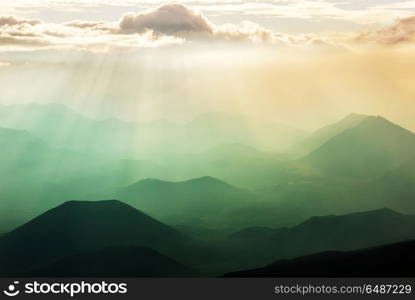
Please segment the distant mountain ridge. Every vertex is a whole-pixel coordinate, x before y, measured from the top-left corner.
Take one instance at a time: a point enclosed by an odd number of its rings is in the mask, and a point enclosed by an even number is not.
[[[235,143],[246,144],[265,151],[276,151],[280,152],[287,149],[305,137],[308,133],[302,130],[298,129],[282,124],[276,122],[252,118],[245,115],[221,112],[211,112],[202,114],[193,119],[188,125],[190,137],[196,139],[195,141],[200,144],[207,144],[206,148],[212,148],[212,146],[220,144]]]
[[[154,197],[154,201],[164,201],[160,198],[172,198],[180,196],[189,196],[201,194],[204,191],[198,190],[204,188],[215,189],[216,191],[225,192],[237,189],[232,186],[224,182],[209,176],[200,177],[183,181],[173,182],[150,178],[141,180],[126,187],[120,190],[116,193],[116,197],[120,197],[120,199],[125,199],[131,201],[143,201],[141,197]],[[210,192],[214,192],[212,189]]]
[[[415,134],[379,116],[380,117],[367,117],[356,126],[346,130],[335,136],[316,149],[300,161],[300,163],[325,176],[329,176],[351,178],[361,178],[379,176],[399,166],[412,158],[415,152]]]
[[[53,150],[46,142],[24,130],[20,130],[8,128],[0,128],[0,142],[2,146],[0,160],[2,160],[2,169],[5,169],[9,172],[15,172],[20,169],[15,164],[36,164],[39,159],[48,155]],[[7,167],[15,169],[9,171]],[[37,159],[31,160],[32,156]]]
[[[115,193],[114,197],[124,201],[142,210],[163,220],[169,220],[169,223],[185,224],[188,223],[215,223],[215,219],[229,209],[237,208],[245,205],[251,196],[250,192],[235,187],[225,182],[209,176],[202,177],[178,182],[171,182],[154,179],[147,179],[139,181]]]
[[[241,278],[266,277],[284,278],[289,277],[305,278],[310,277],[330,278],[365,277],[383,278],[402,277],[411,277],[415,276],[415,272],[413,266],[415,263],[415,258],[413,254],[415,250],[415,240],[386,245],[377,247],[346,252],[340,252],[330,251],[287,260],[280,260],[261,268],[230,273],[223,275],[227,277]]]
[[[215,146],[226,143],[240,143],[264,150],[279,150],[286,149],[307,135],[304,131],[271,121],[265,121],[242,115],[227,113],[207,113],[197,116],[188,123],[176,123],[165,120],[158,120],[150,122],[130,122],[115,118],[100,120],[89,118],[59,103],[50,103],[46,104],[30,103],[31,104],[7,105],[0,106],[0,126],[27,130],[31,133],[44,139],[50,144],[59,148],[65,148],[84,153],[94,153],[109,156],[135,158],[139,155],[151,156],[160,153],[180,153],[205,151]]]
[[[361,187],[359,193],[362,199],[370,197],[386,206],[402,212],[415,213],[415,205],[414,201],[415,197],[415,155],[414,158],[407,161],[398,167],[388,172],[381,176],[374,179]]]
[[[314,132],[299,143],[292,149],[296,152],[307,154],[311,152],[332,138],[344,131],[348,129],[352,128],[356,126],[361,122],[371,116],[360,114],[352,113],[347,116],[341,120],[337,122],[323,127]]]
[[[316,217],[312,217],[297,225],[289,228],[248,228],[232,234],[227,241],[229,247],[245,249],[242,258],[259,264],[282,258],[291,258],[326,251],[345,251],[403,241],[415,238],[415,215],[404,215],[386,208],[372,211],[362,212],[343,215],[335,215]]]

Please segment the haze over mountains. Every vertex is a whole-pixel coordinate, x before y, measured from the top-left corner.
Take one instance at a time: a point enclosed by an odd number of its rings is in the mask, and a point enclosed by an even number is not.
[[[209,113],[201,115],[188,123],[176,123],[164,120],[149,122],[128,122],[117,119],[96,120],[90,119],[62,105],[63,104],[27,104],[0,106],[0,126],[26,130],[59,148],[67,148],[75,151],[113,156],[135,158],[139,155],[149,156],[153,153],[158,154],[203,151],[224,143],[241,143],[271,151],[281,151],[291,146],[302,139],[306,135],[304,131],[280,124],[249,118],[245,116],[226,113]]]
[[[359,122],[357,126],[347,129],[334,137],[312,152],[302,160],[314,170],[325,175],[346,178],[363,178],[379,176],[390,170],[399,166],[414,157],[415,149],[415,134],[381,117],[366,117],[363,121]]]
[[[298,143],[294,148],[293,151],[299,152],[304,154],[308,154],[337,135],[346,130],[357,126],[357,125],[368,117],[367,115],[364,115],[352,113],[343,119],[338,122],[325,126],[317,130]]]
[[[273,122],[250,118],[242,115],[222,113],[207,113],[196,118],[189,123],[190,133],[190,137],[197,140],[200,146],[205,145],[205,149],[217,145],[229,143],[240,143],[250,145],[266,151],[283,151],[303,139],[307,134],[306,132],[295,128]],[[204,137],[204,141],[200,141],[200,137]]]
[[[0,247],[0,274],[20,276],[38,274],[58,276],[191,276],[198,275],[215,276],[235,270],[257,268],[277,260],[328,251],[346,251],[415,239],[415,196],[415,134],[382,117],[353,114],[310,134],[272,121],[263,121],[245,116],[221,113],[204,114],[187,123],[163,121],[133,123],[115,119],[103,120],[89,119],[61,105],[30,104],[0,107],[0,140],[2,144],[0,198]],[[103,257],[109,262],[107,270],[98,264]],[[116,256],[124,256],[124,260],[117,264]],[[87,260],[91,262],[88,268],[81,266]]]

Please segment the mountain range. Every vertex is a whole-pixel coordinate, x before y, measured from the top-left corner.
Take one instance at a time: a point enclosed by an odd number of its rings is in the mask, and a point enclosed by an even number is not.
[[[50,276],[54,277],[79,276],[136,276],[155,277],[210,276],[232,270],[250,268],[283,258],[287,259],[323,251],[344,251],[408,240],[415,238],[415,216],[401,214],[385,209],[341,216],[314,217],[296,226],[276,229],[260,227],[251,227],[232,234],[227,238],[206,243],[185,234],[148,216],[126,204],[115,200],[93,202],[77,201],[69,201],[37,217],[20,227],[0,237],[0,276]]]
[[[359,179],[380,176],[392,169],[397,168],[414,157],[415,149],[415,134],[379,116],[377,117],[367,117],[356,126],[345,130],[335,136],[300,160],[305,166],[320,175],[335,177]]]
[[[129,122],[114,118],[102,120],[91,119],[61,104],[54,103],[44,104],[30,103],[32,104],[6,105],[0,106],[0,127],[5,127],[28,131],[58,148],[64,148],[83,153],[96,154],[113,157],[134,158],[166,154],[205,151],[223,143],[243,143],[256,148],[273,151],[283,151],[299,141],[308,134],[304,131],[271,121],[266,121],[232,113],[208,113],[197,116],[189,122],[177,123],[165,120],[158,120],[150,122]]]
[[[413,277],[415,274],[413,267],[415,260],[413,253],[415,250],[415,241],[412,240],[403,242],[376,247],[345,252],[333,251],[325,252],[292,259],[280,260],[261,268],[228,273],[224,275],[225,277],[240,278],[270,277],[277,278],[285,278],[289,277],[302,278],[312,277],[321,278],[346,278],[350,277],[359,278],[392,278]]]
[[[378,269],[368,267],[367,273],[355,265],[372,252],[375,263],[385,248],[366,248],[389,244],[398,250],[398,242],[415,239],[415,216],[407,213],[415,213],[415,134],[379,116],[353,114],[310,134],[272,121],[265,121],[227,113],[211,113],[198,116],[189,122],[177,123],[162,121],[135,123],[116,119],[92,120],[61,105],[43,105],[0,106],[0,141],[2,145],[0,197],[0,276],[213,276],[234,270],[251,269],[279,260],[271,269],[261,270],[264,274],[325,275],[336,274],[374,274]],[[388,264],[386,270],[396,275],[397,269]],[[319,262],[324,267],[320,273],[315,271]],[[400,244],[405,254],[409,244]],[[356,267],[356,273],[342,261]],[[89,201],[67,201],[71,199],[81,199]],[[106,266],[99,263],[107,260]],[[103,201],[99,199],[119,199]]]
[[[254,265],[260,265],[276,259],[289,258],[326,251],[343,251],[375,246],[407,240],[415,238],[415,215],[403,215],[388,209],[381,209],[377,210],[336,216],[312,217],[298,225],[288,228],[279,228],[275,229],[264,227],[255,227],[247,228],[232,234],[222,244],[226,247],[237,249],[244,249],[239,264]]]
[[[300,153],[304,155],[310,153],[322,145],[327,142],[332,138],[346,130],[355,127],[364,120],[370,116],[365,115],[353,113],[348,115],[344,118],[339,121],[321,128],[312,133],[297,144],[293,147],[292,151]]]
[[[207,176],[179,182],[170,182],[154,179],[147,179],[139,181],[122,189],[115,193],[114,198],[120,199],[141,210],[162,220],[171,224],[185,224],[202,225],[210,227],[220,226],[222,221],[221,216],[227,212],[248,205],[249,201],[252,201],[254,196],[251,192],[237,188],[220,180]]]
[[[227,113],[205,113],[192,120],[188,125],[188,130],[190,138],[195,140],[199,145],[205,145],[203,148],[208,149],[217,145],[233,143],[234,144],[245,144],[265,151],[276,152],[282,152],[302,140],[308,134],[305,131],[271,121],[252,118],[243,115]]]
[[[52,263],[57,260],[80,253],[99,251],[108,247],[129,246],[149,247],[164,254],[176,254],[180,252],[182,256],[189,255],[182,249],[190,249],[193,242],[184,235],[170,227],[119,201],[110,200],[94,202],[70,201],[48,211],[16,229],[0,237],[0,265],[1,275],[22,274]]]

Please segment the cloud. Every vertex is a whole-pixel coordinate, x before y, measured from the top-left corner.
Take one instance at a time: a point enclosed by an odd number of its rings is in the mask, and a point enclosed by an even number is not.
[[[106,31],[110,31],[112,28],[113,27],[109,24],[105,22],[99,22],[83,21],[77,20],[79,21],[74,21],[66,23],[64,23],[65,26],[83,29],[97,30]]]
[[[415,0],[280,0],[182,0],[188,7],[202,9],[207,17],[214,16],[219,17],[223,20],[235,20],[240,23],[245,17],[260,23],[268,24],[271,20],[282,26],[282,30],[288,30],[298,32],[302,27],[303,31],[318,33],[322,28],[327,30],[347,32],[356,28],[366,28],[367,25],[376,26],[390,22],[397,18],[407,17],[413,13],[415,5]],[[4,14],[19,16],[37,16],[46,12],[54,17],[53,19],[69,20],[75,13],[82,19],[86,19],[93,12],[94,19],[100,18],[104,19],[109,18],[113,19],[116,12],[123,13],[128,12],[133,6],[138,11],[155,7],[164,3],[158,0],[32,0],[21,0],[17,1],[0,1],[0,11]]]
[[[160,33],[171,35],[171,34],[190,33],[212,34],[215,26],[209,22],[200,12],[191,9],[180,3],[167,3],[155,9],[150,10],[146,12],[136,14],[132,13],[126,14],[119,23],[120,32],[125,33],[141,33],[149,30],[153,30]]]
[[[67,23],[44,23],[39,20],[23,19],[18,19],[14,17],[0,17],[0,50],[11,51],[21,50],[54,49],[74,49],[85,50],[95,52],[106,52],[112,49],[124,50],[164,46],[167,45],[175,45],[183,43],[183,39],[173,36],[162,36],[156,35],[149,31],[138,35],[128,35],[116,33],[119,25],[105,22],[95,22],[75,21]]]
[[[259,44],[276,46],[313,47],[334,47],[336,43],[326,38],[320,38],[315,36],[305,35],[294,36],[275,32],[250,21],[244,21],[238,24],[229,23],[218,25],[213,23],[199,11],[190,8],[183,4],[177,3],[167,3],[153,9],[138,13],[129,13],[123,16],[119,22],[107,22],[101,21],[95,22],[79,20],[65,23],[46,23],[36,19],[18,19],[14,17],[0,17],[0,50],[14,50],[19,49],[30,50],[40,48],[72,48],[97,52],[106,52],[112,49],[134,49],[182,44],[188,42],[194,44],[200,42],[210,42],[214,41],[222,43],[232,42],[250,44]]]
[[[45,23],[36,19],[18,19],[14,17],[0,17],[0,49],[12,50],[19,49],[29,50],[39,48],[75,48],[79,49],[104,52],[110,49],[134,49],[146,47],[153,47],[182,44],[187,41],[227,41],[274,44],[287,42],[281,36],[252,22],[246,21],[239,24],[225,24],[218,26],[209,21],[200,11],[193,10],[182,4],[176,3],[167,3],[156,8],[139,13],[129,13],[123,16],[119,22],[105,22],[75,21],[64,23]]]
[[[264,28],[253,22],[245,21],[240,24],[225,24],[218,26],[212,23],[199,11],[191,9],[185,5],[180,3],[168,3],[162,5],[157,8],[140,13],[130,13],[125,15],[119,23],[119,32],[124,34],[141,33],[151,30],[157,34],[178,36],[191,40],[201,40],[206,39],[211,40],[234,41],[250,41],[256,43],[272,43],[278,40],[272,31]]]
[[[19,19],[12,16],[8,16],[10,17],[0,17],[0,27],[3,26],[8,25],[6,26],[21,25],[26,24],[30,25],[34,25],[41,24],[41,21],[36,19]]]
[[[357,36],[356,40],[360,42],[373,42],[386,45],[393,45],[407,43],[411,43],[415,42],[415,16],[411,16],[413,17],[404,18],[396,20],[393,24],[377,31],[369,32],[364,33]]]

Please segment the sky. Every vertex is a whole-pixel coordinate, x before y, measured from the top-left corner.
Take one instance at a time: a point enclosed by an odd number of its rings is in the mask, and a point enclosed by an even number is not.
[[[189,8],[200,10],[209,20],[218,25],[225,23],[237,23],[245,20],[249,20],[278,31],[293,33],[348,30],[388,24],[392,22],[397,18],[402,18],[410,16],[414,13],[415,1],[411,0],[262,0],[254,1],[232,0],[185,0],[180,3],[186,4]],[[69,22],[77,19],[95,21],[106,21],[113,22],[117,21],[125,14],[131,12],[140,13],[166,3],[161,1],[131,0],[30,0],[8,1],[3,0],[0,4],[0,8],[3,15],[10,15],[22,18],[39,18],[47,22]]]
[[[168,119],[186,120],[206,111],[231,111],[279,121],[303,128],[313,130],[352,112],[382,115],[415,131],[414,80],[415,0],[263,0],[253,1],[231,0],[192,0],[177,2],[168,2],[137,0],[28,0],[10,1],[0,0],[0,79],[3,83],[0,104],[60,102],[93,117],[115,117],[133,121],[139,120]]]

